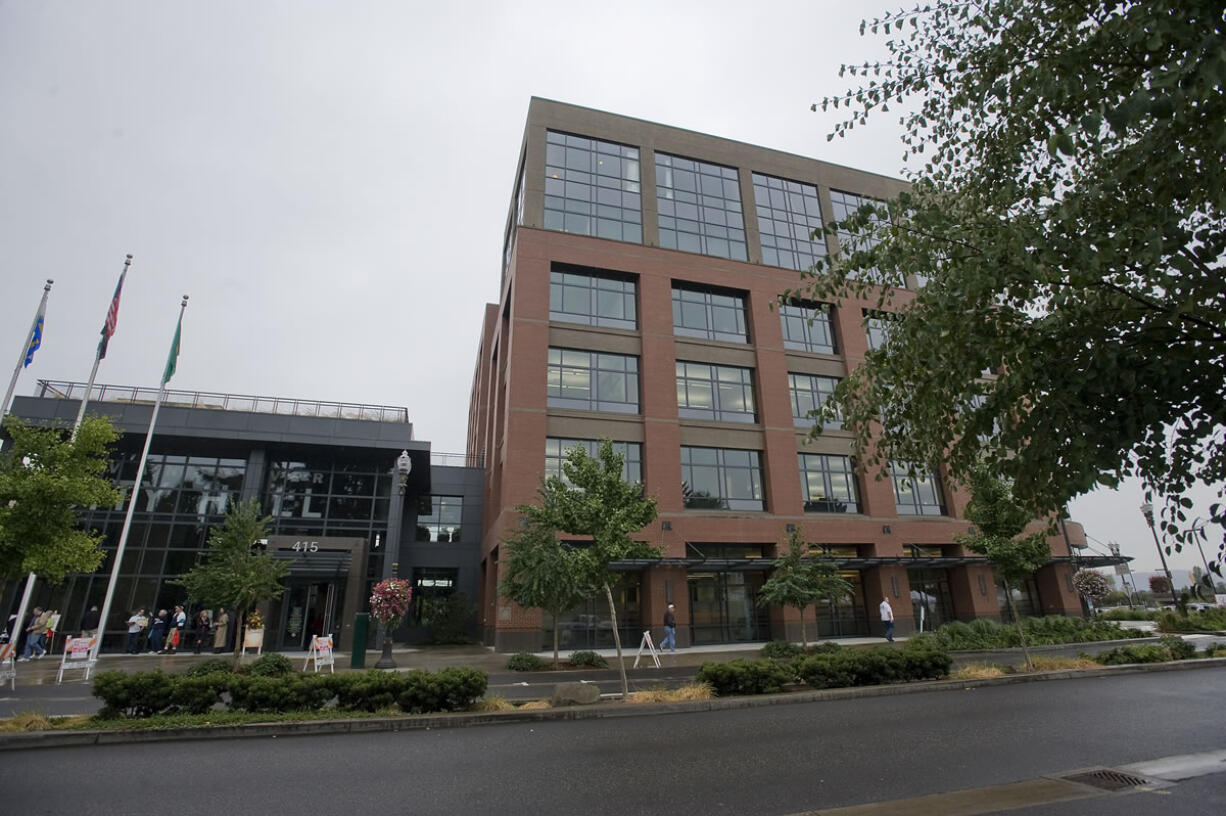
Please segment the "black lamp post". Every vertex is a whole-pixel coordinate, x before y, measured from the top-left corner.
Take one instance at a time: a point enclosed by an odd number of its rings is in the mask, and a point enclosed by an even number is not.
[[[381,655],[374,667],[378,669],[393,669],[397,667],[392,654],[393,632],[390,628],[380,623],[381,635]],[[411,472],[412,464],[411,458],[407,450],[402,450],[395,463],[395,470],[399,478],[399,494],[402,498],[405,493],[407,484],[407,478]],[[384,559],[392,559],[398,556],[398,541],[391,541],[392,537],[399,535],[399,524],[396,530],[389,530],[389,546],[384,555]],[[397,578],[398,563],[393,559],[390,566],[390,578]],[[385,568],[385,575],[389,574]]]
[[[1163,570],[1167,578],[1174,605],[1178,609],[1178,599],[1175,589],[1172,575],[1167,565],[1165,558],[1163,549],[1157,535],[1154,521],[1152,504],[1148,502],[1144,502],[1140,507],[1149,527],[1159,554]]]

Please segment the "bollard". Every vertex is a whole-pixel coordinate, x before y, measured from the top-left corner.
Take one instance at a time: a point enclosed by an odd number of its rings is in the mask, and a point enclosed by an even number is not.
[[[369,613],[360,612],[355,615],[353,630],[353,643],[351,655],[351,668],[360,669],[366,667],[366,653],[369,624]]]

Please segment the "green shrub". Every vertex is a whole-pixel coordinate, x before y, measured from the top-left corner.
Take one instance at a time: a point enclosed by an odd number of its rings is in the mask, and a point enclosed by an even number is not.
[[[172,677],[159,671],[130,674],[122,672],[103,672],[94,677],[93,694],[104,702],[103,717],[119,717],[142,718],[167,711],[172,706]]]
[[[1164,646],[1157,644],[1134,644],[1112,648],[1093,657],[1095,661],[1103,665],[1115,665],[1168,662],[1172,659],[1170,651]]]
[[[1118,607],[1104,610],[1097,613],[1100,619],[1110,621],[1145,621],[1154,620],[1156,616],[1156,611],[1139,608]]]
[[[222,693],[227,691],[232,675],[219,672],[212,672],[207,674],[193,676],[185,675],[174,677],[170,689],[170,707],[164,713],[204,714],[222,702]]]
[[[233,673],[233,660],[224,658],[208,658],[200,662],[194,664],[182,673],[183,676],[201,676],[218,673],[225,674]]]
[[[1166,635],[1159,638],[1159,644],[1167,649],[1173,660],[1183,660],[1193,658],[1196,652],[1195,645],[1176,636],[1170,635]]]
[[[248,673],[253,676],[266,677],[287,675],[293,673],[294,669],[290,659],[279,653],[271,652],[261,656],[251,663],[248,669]]]
[[[779,659],[788,660],[798,658],[804,654],[804,650],[800,645],[785,641],[776,640],[768,643],[760,650],[760,657],[768,659]]]
[[[578,666],[604,668],[608,666],[607,660],[603,656],[596,652],[591,650],[580,650],[572,653],[568,661],[571,666]]]
[[[808,645],[807,653],[812,654],[833,653],[841,651],[842,647],[838,643],[831,641],[822,641]]]
[[[793,682],[796,678],[796,673],[790,664],[784,664],[771,660],[747,660],[741,659],[725,663],[706,663],[701,666],[696,678],[696,682],[709,684],[717,696],[764,694],[780,692],[785,684]]]
[[[1190,612],[1186,615],[1170,610],[1163,610],[1158,612],[1155,618],[1158,630],[1162,632],[1174,633],[1211,632],[1226,630],[1226,609],[1214,608],[1199,612]]]
[[[952,661],[948,653],[922,644],[902,649],[883,647],[868,649],[844,650],[838,653],[813,655],[802,660],[797,664],[797,670],[802,680],[812,687],[818,689],[886,684],[944,677],[948,674]]]
[[[1124,629],[1113,621],[1100,620],[1088,621],[1080,618],[1055,615],[1023,619],[1022,625],[1028,645],[1043,645],[1099,641],[1143,637],[1144,633]],[[1001,624],[989,619],[978,619],[969,623],[954,621],[940,627],[933,635],[943,649],[954,651],[1011,648],[1021,645],[1016,628],[1013,624]]]
[[[433,674],[419,669],[402,675],[402,685],[396,699],[397,704],[403,713],[425,713],[439,711],[459,711],[468,709],[477,700],[483,696],[487,688],[488,678],[483,671],[467,667],[447,667]]]
[[[336,676],[334,686],[337,696],[337,706],[343,710],[372,712],[382,709],[390,708],[395,702],[407,683],[403,675],[371,669],[364,673],[340,675]]]
[[[506,664],[506,668],[511,671],[537,671],[546,667],[546,661],[531,653],[525,652],[517,652],[510,657]]]

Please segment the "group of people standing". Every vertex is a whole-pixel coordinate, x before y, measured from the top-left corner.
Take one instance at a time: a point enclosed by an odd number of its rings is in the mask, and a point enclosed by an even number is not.
[[[144,643],[146,653],[175,654],[180,646],[186,647],[188,617],[182,606],[174,605],[172,613],[162,608],[151,620],[144,607],[136,609],[126,622],[128,629],[127,653],[140,654],[142,650],[142,636],[147,634]],[[224,608],[218,608],[215,615],[208,609],[200,609],[193,618],[194,641],[193,652],[199,654],[211,643],[213,651],[217,654],[226,650],[229,631],[229,616]]]

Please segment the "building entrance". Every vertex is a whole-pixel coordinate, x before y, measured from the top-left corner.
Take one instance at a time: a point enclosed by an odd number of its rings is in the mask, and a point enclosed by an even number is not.
[[[312,636],[335,633],[337,611],[340,607],[342,589],[336,581],[313,579],[290,579],[282,601],[276,649],[292,651],[309,649]]]
[[[934,569],[908,569],[907,574],[915,624],[917,631],[932,631],[955,618],[947,571]]]
[[[758,571],[726,572],[692,573],[688,576],[691,620],[691,637],[694,644],[755,641],[768,639],[768,621],[763,618],[757,605],[757,594],[763,584],[765,573]]]

